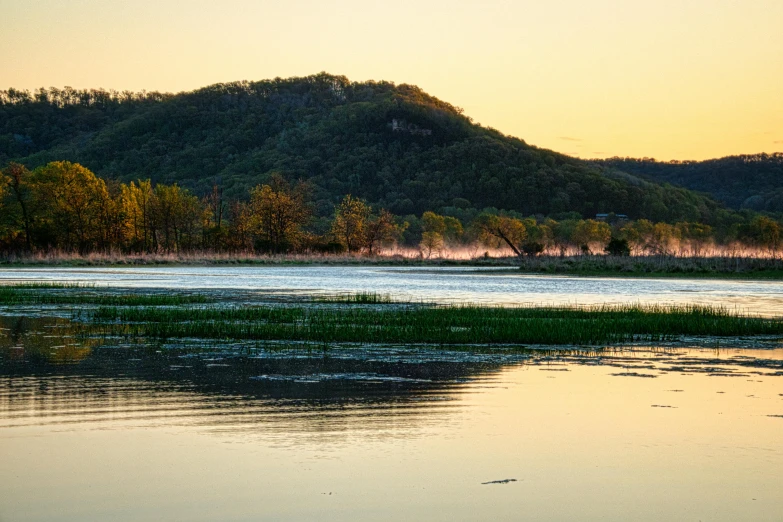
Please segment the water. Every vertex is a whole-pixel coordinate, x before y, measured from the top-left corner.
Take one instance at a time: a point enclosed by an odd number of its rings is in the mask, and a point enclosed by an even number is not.
[[[190,342],[138,345],[115,339],[84,339],[74,335],[65,319],[50,318],[55,309],[0,310],[0,521],[171,520],[657,520],[780,521],[783,508],[783,348],[778,339],[721,341],[719,349],[687,345],[617,347],[611,350],[474,354],[417,347],[338,347],[328,351],[272,350],[253,343]],[[119,287],[200,288],[316,293],[370,290],[408,297],[453,302],[621,302],[623,298],[646,302],[703,302],[739,305],[759,313],[779,313],[780,288],[774,283],[673,280],[625,280],[525,277],[444,269],[435,273],[382,268],[308,268],[63,270],[1,272],[0,279],[31,278],[92,282]]]
[[[269,292],[318,294],[344,292],[378,292],[399,299],[424,300],[444,303],[523,304],[548,305],[559,304],[645,303],[679,304],[688,303],[719,305],[749,313],[768,315],[783,315],[783,283],[778,281],[758,281],[672,278],[610,278],[524,275],[515,269],[370,267],[348,266],[304,266],[274,267],[228,267],[78,268],[11,269],[0,270],[0,283],[14,281],[42,281],[79,282],[126,288],[261,290]]]

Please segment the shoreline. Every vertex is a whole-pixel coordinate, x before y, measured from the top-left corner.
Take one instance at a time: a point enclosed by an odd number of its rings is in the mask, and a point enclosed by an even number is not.
[[[468,259],[437,258],[433,259],[415,258],[400,255],[382,256],[278,255],[274,256],[202,254],[151,254],[137,255],[91,254],[86,256],[70,255],[57,255],[0,259],[0,269],[73,268],[106,267],[117,268],[180,266],[203,267],[247,266],[251,267],[272,266],[360,266],[437,268],[442,267],[485,268],[497,268],[507,275],[510,269],[517,269],[521,275],[538,275],[584,277],[640,278],[695,278],[718,279],[783,280],[783,259],[775,258],[726,256],[720,257],[633,256],[621,257],[597,255],[519,257],[483,257]]]

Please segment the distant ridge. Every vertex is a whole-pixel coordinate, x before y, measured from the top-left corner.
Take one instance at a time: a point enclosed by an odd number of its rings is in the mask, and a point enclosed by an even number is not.
[[[690,189],[708,193],[733,208],[772,212],[783,212],[783,152],[768,154],[740,155],[702,161],[678,161],[662,162],[651,159],[615,158],[594,161],[597,165],[614,168],[641,176],[652,181],[669,183]]]

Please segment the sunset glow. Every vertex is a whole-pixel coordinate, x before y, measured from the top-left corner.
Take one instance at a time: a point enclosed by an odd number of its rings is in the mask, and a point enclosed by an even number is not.
[[[355,81],[378,80],[415,84],[436,97],[462,107],[476,121],[536,145],[584,158],[628,156],[664,159],[697,159],[783,150],[783,2],[776,0],[704,0],[644,2],[563,0],[548,2],[504,1],[481,2],[411,1],[317,1],[135,2],[2,0],[0,8],[4,32],[0,47],[0,88],[76,87],[179,92],[221,82],[307,75],[322,71],[343,75]]]

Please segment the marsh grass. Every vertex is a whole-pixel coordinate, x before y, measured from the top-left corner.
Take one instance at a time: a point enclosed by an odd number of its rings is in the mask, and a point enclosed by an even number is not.
[[[28,282],[21,282],[4,285],[0,285],[0,289],[32,290],[71,289],[91,289],[96,288],[94,284],[76,282],[72,283],[49,282],[43,281],[32,281]]]
[[[317,297],[312,301],[323,303],[348,304],[401,304],[398,302],[393,300],[389,294],[383,294],[375,292],[356,292],[358,293],[342,294],[327,296]]]
[[[162,339],[191,338],[306,341],[321,343],[387,343],[447,345],[498,344],[590,345],[627,342],[672,340],[685,336],[742,336],[783,334],[783,321],[736,314],[722,308],[699,306],[606,306],[582,308],[545,307],[509,308],[472,306],[359,307],[347,305],[338,307],[276,307],[264,306],[240,308],[213,307],[156,309],[145,307],[101,307],[81,318],[97,334],[150,337]]]

